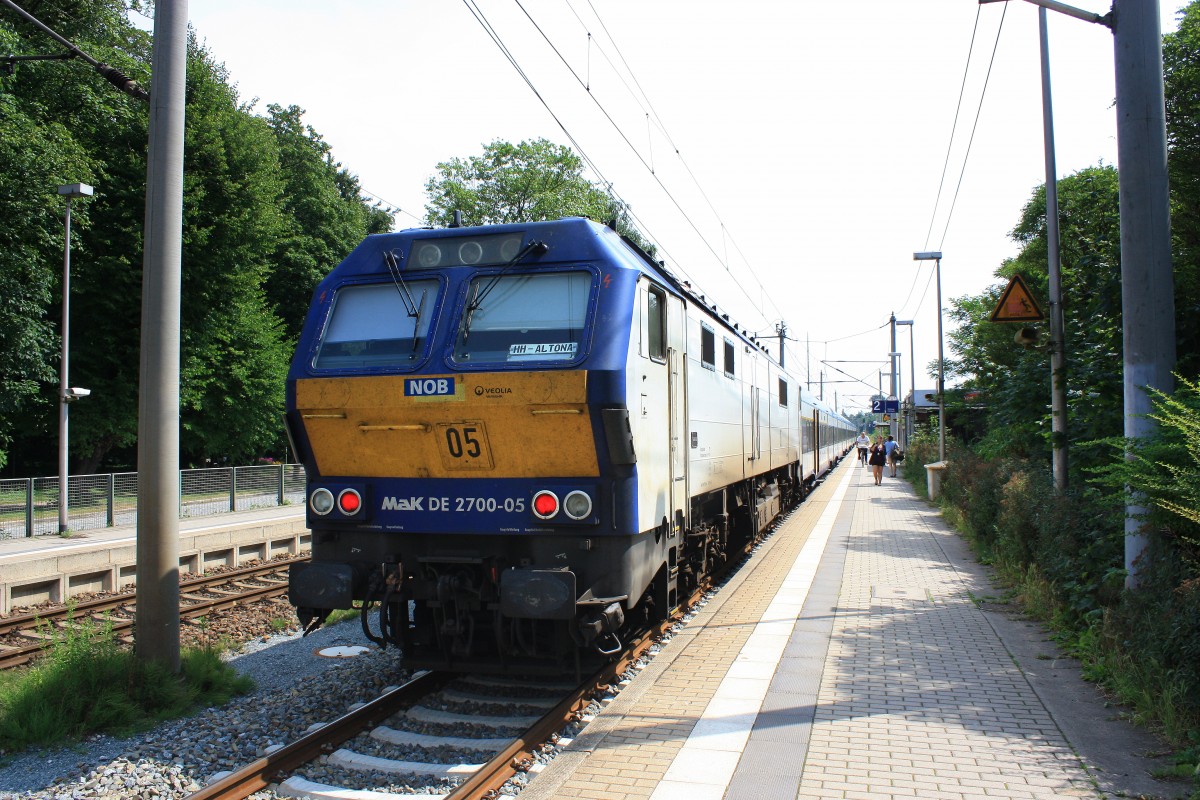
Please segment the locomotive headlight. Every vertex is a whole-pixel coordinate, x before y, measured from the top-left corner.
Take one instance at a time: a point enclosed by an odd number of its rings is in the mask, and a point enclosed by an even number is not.
[[[520,235],[504,239],[501,245],[500,253],[503,260],[508,261],[514,258],[519,251],[522,240]]]
[[[417,255],[417,260],[420,266],[426,268],[431,268],[437,265],[440,261],[442,257],[442,250],[436,245],[429,243],[422,245]]]
[[[580,490],[576,490],[569,493],[563,500],[563,509],[570,518],[576,520],[583,520],[590,516],[593,506],[592,498],[586,493]]]
[[[547,490],[543,490],[536,493],[533,498],[532,505],[533,514],[541,519],[549,519],[556,515],[559,509],[559,501],[557,495]]]
[[[361,509],[362,505],[361,495],[355,489],[345,489],[338,494],[338,506],[342,513],[351,516],[355,514]]]
[[[460,260],[465,264],[472,265],[477,263],[482,259],[483,253],[483,248],[478,242],[472,241],[468,241],[461,245],[458,252]]]
[[[328,489],[322,488],[318,488],[311,493],[310,500],[310,507],[314,513],[323,516],[328,514],[334,509],[334,496]]]

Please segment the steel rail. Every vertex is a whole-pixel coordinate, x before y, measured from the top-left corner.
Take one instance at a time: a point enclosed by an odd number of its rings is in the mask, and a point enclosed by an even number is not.
[[[404,706],[432,693],[454,677],[447,673],[426,672],[420,673],[402,686],[395,688],[376,699],[303,736],[299,739],[211,784],[188,796],[187,800],[239,800],[268,787],[280,773],[289,772],[322,755],[332,752],[337,746],[385,720],[396,713]]]
[[[88,616],[133,604],[136,595],[130,591],[101,598],[96,598],[69,604],[59,604],[52,608],[28,612],[0,619],[0,636],[24,629],[35,628],[45,623],[66,617],[69,613],[76,616]],[[181,580],[180,589],[183,594],[235,581],[258,578],[280,571],[288,565],[297,561],[308,560],[307,556],[283,562],[274,562],[241,568],[228,572],[202,576]]]
[[[261,579],[285,568],[286,564],[276,562],[269,565],[259,565],[194,579],[180,584],[187,604],[180,607],[180,619],[191,620],[238,606],[285,595],[288,589],[286,582],[277,582],[257,587],[240,587],[237,593],[222,597],[208,598],[186,597],[197,591],[209,591],[217,587],[250,579]],[[14,635],[46,625],[56,627],[56,623],[66,620],[86,617],[105,624],[116,634],[130,630],[135,626],[135,618],[121,619],[107,619],[99,616],[103,613],[134,606],[135,594],[126,594],[86,601],[76,605],[19,615],[0,621],[0,635]],[[37,636],[41,640],[27,645],[0,645],[0,669],[6,669],[26,664],[43,654],[51,637]]]
[[[638,641],[628,646],[620,658],[607,664],[590,677],[506,748],[498,753],[470,777],[448,794],[443,800],[479,800],[499,789],[520,770],[520,764],[533,756],[533,751],[561,729],[575,712],[587,706],[592,694],[621,674],[649,648],[652,643],[668,629],[675,620],[665,620],[643,634]],[[689,608],[702,593],[698,592],[688,603]]]
[[[591,694],[624,672],[634,662],[688,610],[692,608],[718,581],[734,570],[751,551],[794,505],[780,513],[769,528],[752,537],[747,543],[736,551],[740,557],[727,559],[714,576],[706,576],[701,585],[679,608],[678,616],[673,616],[656,624],[642,634],[637,641],[629,645],[618,659],[605,665],[521,736],[481,767],[478,771],[448,794],[443,800],[480,800],[499,790],[520,768],[519,763],[533,756],[533,750],[545,742],[564,725],[571,714],[588,704]]]

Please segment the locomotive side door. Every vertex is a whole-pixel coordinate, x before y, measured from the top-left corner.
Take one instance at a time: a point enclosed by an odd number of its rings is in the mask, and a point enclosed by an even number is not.
[[[686,329],[685,306],[681,299],[673,295],[667,295],[668,388],[671,496],[671,537],[677,536],[687,522],[689,492],[688,487],[688,423],[686,377]]]

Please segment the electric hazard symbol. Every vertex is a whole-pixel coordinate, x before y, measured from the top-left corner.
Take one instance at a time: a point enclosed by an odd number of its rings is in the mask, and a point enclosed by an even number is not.
[[[1025,322],[1040,321],[1046,318],[1020,275],[1014,274],[1006,288],[1002,293],[999,301],[990,318],[994,322]]]

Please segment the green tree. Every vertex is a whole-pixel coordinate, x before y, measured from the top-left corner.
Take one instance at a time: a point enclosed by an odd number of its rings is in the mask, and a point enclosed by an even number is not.
[[[82,180],[97,187],[94,198],[73,204],[71,382],[94,389],[88,400],[72,406],[72,472],[94,472],[103,462],[130,467],[137,433],[143,232],[145,208],[147,105],[119,92],[82,62],[22,62],[11,77],[0,75],[0,219],[0,285],[7,307],[0,319],[0,467],[16,456],[25,475],[51,467],[56,434],[63,201],[55,187]],[[215,456],[244,459],[284,447],[279,414],[290,351],[315,283],[367,234],[391,228],[387,211],[362,201],[358,180],[334,161],[328,146],[293,107],[271,106],[267,117],[257,116],[239,100],[225,68],[192,37],[189,41],[186,123],[181,334],[181,451],[193,464]],[[148,85],[151,37],[129,23],[128,12],[142,0],[78,0],[67,8],[54,0],[32,0],[22,5],[92,55]],[[14,14],[0,13],[0,51],[16,53],[57,53],[62,47]]]
[[[315,130],[302,121],[303,110],[296,106],[284,107],[274,104],[268,107],[268,121],[275,136],[283,182],[282,209],[286,220],[284,233],[277,241],[273,270],[266,283],[267,295],[283,322],[288,340],[293,344],[298,338],[315,285],[368,234],[391,230],[391,215],[380,206],[369,206],[362,201],[358,179],[333,159],[329,146]]]
[[[1116,170],[1108,166],[1087,168],[1058,182],[1068,405],[1068,434],[1073,442],[1079,443],[1119,434],[1122,429],[1120,243]],[[979,391],[987,408],[987,432],[985,448],[995,455],[1048,458],[1050,450],[1050,365],[1045,344],[1033,349],[1022,348],[1013,341],[1016,325],[988,321],[1003,287],[997,284],[979,295],[953,299],[949,315],[959,326],[948,335],[955,358],[947,361],[951,373],[963,379],[964,388]],[[1043,304],[1048,296],[1047,245],[1045,229],[1045,190],[1038,186],[1010,236],[1022,245],[1018,257],[1006,261],[995,274],[1006,281],[1019,272]],[[1048,322],[1036,325],[1043,343],[1049,340]],[[1073,468],[1091,464],[1077,452],[1072,457]]]
[[[1169,157],[1168,164],[1172,203],[1173,260],[1176,288],[1177,371],[1186,376],[1200,375],[1200,3],[1192,2],[1180,12],[1179,30],[1164,37],[1163,49]]]
[[[0,467],[8,461],[13,446],[53,454],[45,439],[56,434],[64,200],[56,194],[57,185],[84,181],[98,187],[94,199],[72,204],[72,243],[73,379],[79,375],[76,344],[87,334],[78,330],[79,322],[89,316],[85,275],[94,263],[95,245],[90,233],[103,230],[102,220],[120,190],[110,178],[109,159],[118,160],[130,150],[145,152],[144,105],[119,92],[81,61],[21,62],[11,76],[0,75],[0,200],[6,212],[0,216],[0,290],[7,306],[0,318]],[[149,37],[128,24],[124,0],[82,0],[66,10],[57,2],[34,0],[22,6],[97,57],[144,83],[148,74]],[[15,13],[0,14],[0,51],[22,54],[62,53],[62,47]],[[122,137],[121,132],[131,126],[142,131],[140,141]]]
[[[446,226],[453,222],[455,212],[461,212],[464,224],[479,225],[552,220],[567,216],[580,216],[607,223],[615,220],[619,231],[652,254],[653,249],[632,225],[627,209],[602,189],[583,177],[584,162],[571,148],[542,139],[514,144],[499,139],[485,146],[483,154],[465,159],[455,158],[437,165],[437,174],[426,182],[426,216],[430,224]]]
[[[283,343],[282,326],[267,303],[263,287],[271,273],[276,245],[288,228],[279,201],[283,191],[275,139],[267,122],[241,109],[224,69],[193,42],[189,50],[187,144],[185,156],[183,281],[181,319],[181,453],[195,463],[210,455],[245,460],[276,444],[282,428],[279,419],[289,352]]]

